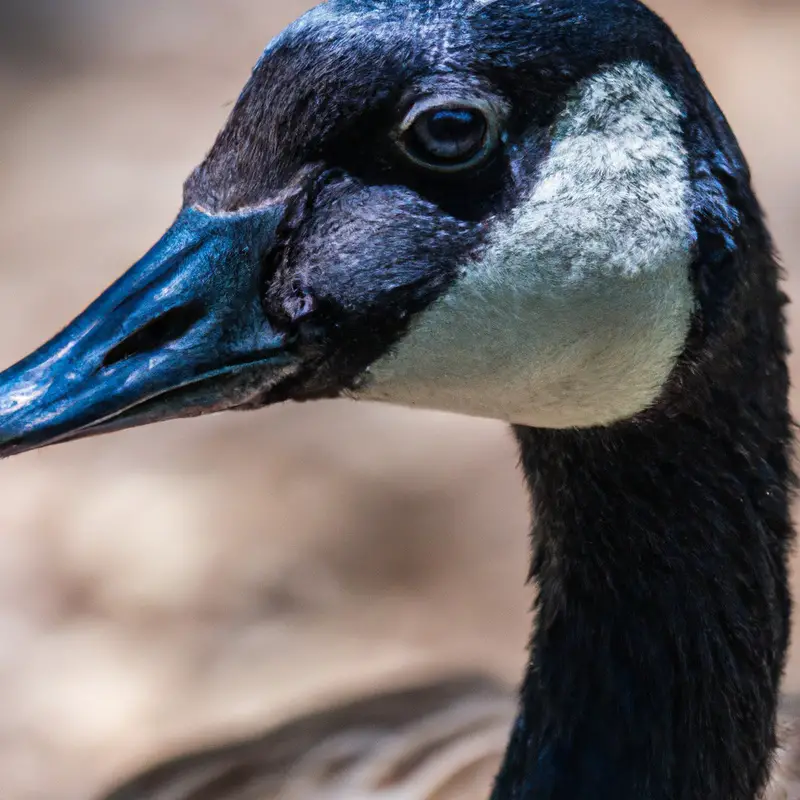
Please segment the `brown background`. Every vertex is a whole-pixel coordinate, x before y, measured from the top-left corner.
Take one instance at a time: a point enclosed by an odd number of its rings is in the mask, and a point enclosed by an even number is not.
[[[521,673],[532,591],[525,588],[527,507],[508,433],[495,423],[363,405],[332,403],[177,423],[38,453],[0,464],[0,797],[4,800],[81,800],[127,770],[188,745],[248,731],[324,699],[453,665],[478,665],[513,680]],[[9,364],[53,332],[157,239],[178,208],[182,179],[205,152],[264,44],[308,4],[267,0],[30,0],[0,4],[0,363]],[[800,116],[800,10],[793,0],[660,0],[656,3],[688,45],[742,140],[787,266],[789,290],[796,294],[800,277],[800,166],[796,130]],[[800,689],[800,650],[788,669],[787,688]]]

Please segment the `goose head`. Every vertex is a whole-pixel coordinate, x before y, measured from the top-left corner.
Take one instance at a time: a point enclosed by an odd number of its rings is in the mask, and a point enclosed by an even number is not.
[[[0,376],[0,438],[4,454],[171,418],[342,395],[496,418],[538,428],[584,428],[634,417],[664,401],[679,365],[694,348],[699,358],[728,278],[694,269],[709,241],[724,254],[741,215],[727,200],[748,182],[747,170],[723,118],[682,47],[664,23],[636,0],[463,0],[429,1],[330,0],[293,23],[266,48],[210,153],[186,181],[182,211],[164,236],[140,261],[56,337]]]

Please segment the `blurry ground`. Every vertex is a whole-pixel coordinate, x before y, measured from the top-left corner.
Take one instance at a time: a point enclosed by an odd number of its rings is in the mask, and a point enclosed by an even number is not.
[[[525,588],[527,513],[510,438],[498,424],[374,407],[328,404],[177,423],[30,455],[0,465],[0,799],[8,800],[83,800],[116,776],[185,745],[250,730],[325,697],[447,664],[482,665],[514,680],[522,670],[530,591]],[[43,0],[0,2],[0,364],[16,360],[77,311],[161,234],[178,207],[182,180],[206,149],[267,39],[306,6],[285,0]],[[678,28],[740,136],[788,267],[790,292],[800,291],[800,161],[797,143],[800,88],[800,8],[789,0],[662,0],[653,4]],[[800,688],[800,649],[786,679],[790,689]]]

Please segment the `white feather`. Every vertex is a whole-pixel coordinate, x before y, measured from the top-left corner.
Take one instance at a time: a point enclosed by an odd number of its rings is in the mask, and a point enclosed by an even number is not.
[[[576,427],[604,424],[636,414],[656,400],[685,342],[694,302],[689,276],[692,230],[688,200],[688,159],[681,136],[682,110],[663,82],[642,62],[616,65],[580,84],[552,129],[552,147],[531,195],[508,219],[497,222],[481,260],[464,266],[462,275],[449,292],[418,318],[409,333],[390,354],[373,365],[359,397],[453,411],[541,427]]]

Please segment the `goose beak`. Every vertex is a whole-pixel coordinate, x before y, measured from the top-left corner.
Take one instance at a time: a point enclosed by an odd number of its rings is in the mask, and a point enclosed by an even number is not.
[[[276,231],[285,207],[276,205],[240,214],[213,216],[192,208],[186,209],[152,250],[51,341],[0,375],[0,456],[7,456],[57,443],[168,419],[198,415],[233,408],[263,396],[291,371],[296,358],[287,352],[286,337],[271,327],[261,306],[263,258],[275,247]]]

